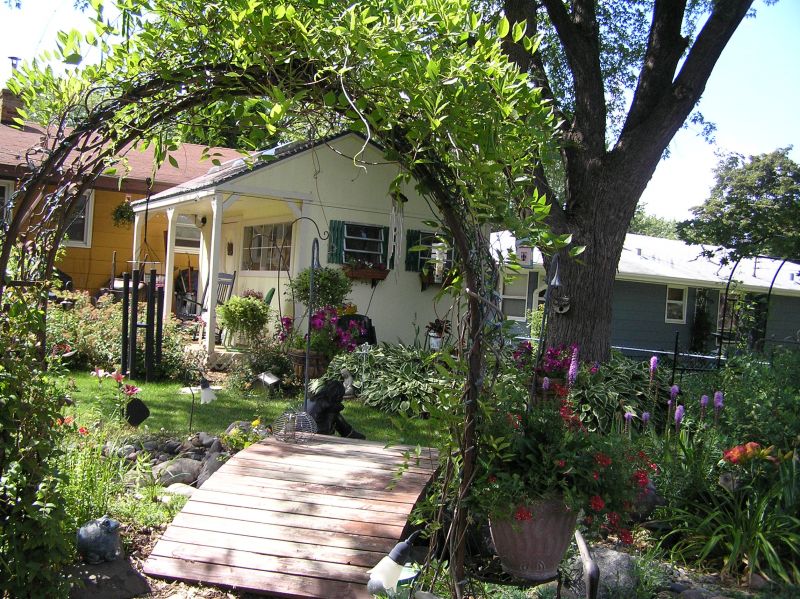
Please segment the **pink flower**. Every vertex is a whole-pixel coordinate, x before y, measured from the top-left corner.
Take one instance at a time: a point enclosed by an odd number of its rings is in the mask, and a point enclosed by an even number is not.
[[[130,396],[134,396],[140,392],[140,388],[134,385],[126,384],[125,384],[123,389],[123,393],[126,395]]]
[[[652,356],[650,360],[650,375],[651,379],[653,378],[657,369],[658,363],[658,357],[656,356]]]
[[[78,429],[78,433],[83,436],[84,436],[88,435],[88,431],[85,427],[81,427]]]

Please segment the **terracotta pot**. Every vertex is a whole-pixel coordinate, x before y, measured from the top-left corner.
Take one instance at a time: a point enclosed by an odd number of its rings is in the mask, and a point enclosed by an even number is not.
[[[556,578],[558,567],[569,545],[575,529],[577,515],[575,511],[568,510],[561,498],[538,501],[527,507],[533,516],[531,520],[518,521],[514,519],[494,521],[490,519],[490,530],[495,549],[505,571],[515,576],[529,580],[542,582]]]
[[[318,378],[324,374],[331,360],[321,353],[312,351],[309,355],[309,379]],[[305,359],[306,355],[304,350],[296,349],[290,349],[287,353],[289,359],[292,364],[295,376],[300,380],[304,380],[304,376],[306,360]]]

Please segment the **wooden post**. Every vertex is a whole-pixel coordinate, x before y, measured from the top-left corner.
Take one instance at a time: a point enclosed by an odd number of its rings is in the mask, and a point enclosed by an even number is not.
[[[123,275],[122,319],[122,337],[121,360],[120,370],[122,374],[127,374],[128,370],[128,365],[129,329],[128,325],[130,302],[130,273],[126,272]]]
[[[145,380],[149,382],[153,378],[154,344],[155,305],[156,289],[156,269],[151,269],[149,275],[147,294],[147,301],[145,331]]]
[[[156,298],[157,303],[156,308],[156,330],[155,353],[155,365],[160,368],[162,360],[163,330],[163,322],[165,298],[165,287],[157,287]]]
[[[128,369],[128,376],[133,380],[136,376],[136,347],[138,328],[138,311],[140,271],[135,268],[133,275],[130,312]]]

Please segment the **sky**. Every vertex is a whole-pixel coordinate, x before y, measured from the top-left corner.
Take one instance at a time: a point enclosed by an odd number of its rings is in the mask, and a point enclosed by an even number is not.
[[[789,156],[800,163],[800,118],[797,114],[800,85],[800,0],[780,0],[776,5],[766,6],[762,0],[755,0],[757,17],[745,19],[724,51],[709,80],[698,108],[706,118],[717,125],[716,145],[710,145],[699,137],[696,127],[680,130],[670,146],[670,156],[661,162],[641,199],[647,213],[665,218],[681,220],[691,217],[690,208],[703,204],[714,182],[713,169],[718,163],[716,152],[735,152],[747,156],[770,152],[781,147],[796,146]],[[72,9],[73,0],[23,0],[23,9],[14,11],[0,1],[0,82],[5,82],[11,74],[11,62],[5,57],[16,56],[28,61],[44,50],[54,49],[57,31],[71,28],[86,29],[87,16]]]

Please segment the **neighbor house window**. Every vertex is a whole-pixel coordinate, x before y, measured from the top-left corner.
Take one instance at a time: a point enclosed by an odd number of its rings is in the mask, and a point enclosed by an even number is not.
[[[272,223],[244,227],[243,252],[241,270],[260,271],[267,271],[288,270],[290,265],[290,258],[292,235],[292,228],[291,223]]]
[[[91,247],[91,238],[93,211],[93,191],[81,196],[77,203],[71,220],[66,229],[66,236],[65,245],[75,247]]]
[[[12,217],[10,201],[13,190],[13,182],[0,181],[0,227],[5,231]]]
[[[508,278],[504,277],[501,283],[501,309],[506,318],[510,320],[522,321],[526,321],[528,279],[528,272],[523,272]]]
[[[388,253],[389,227],[332,220],[329,223],[328,262],[334,264],[352,263],[356,262],[386,265],[386,257]],[[392,263],[387,266],[392,269]]]
[[[688,291],[686,287],[679,287],[667,286],[665,318],[665,323],[671,323],[686,324],[687,295]]]
[[[453,266],[453,249],[449,244],[444,242],[442,237],[434,233],[414,230],[408,230],[406,234],[406,270],[416,272],[433,272],[437,269],[446,274]]]
[[[201,238],[201,231],[196,225],[196,215],[178,215],[177,220],[175,234],[175,249],[179,251],[193,253],[199,253]]]

